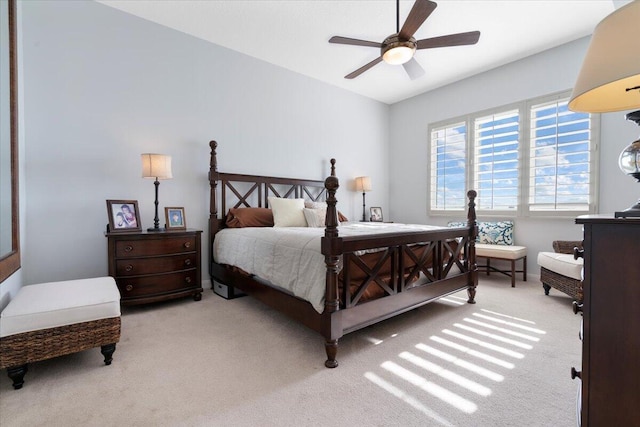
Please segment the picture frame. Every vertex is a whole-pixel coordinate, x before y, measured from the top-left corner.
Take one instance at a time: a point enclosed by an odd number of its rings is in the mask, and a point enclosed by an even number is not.
[[[141,223],[137,200],[106,200],[109,223],[109,232],[137,232],[141,231]]]
[[[184,209],[183,207],[165,207],[165,228],[168,230],[186,230],[186,221]]]
[[[383,217],[382,208],[380,207],[370,207],[370,221],[373,222],[383,222]]]

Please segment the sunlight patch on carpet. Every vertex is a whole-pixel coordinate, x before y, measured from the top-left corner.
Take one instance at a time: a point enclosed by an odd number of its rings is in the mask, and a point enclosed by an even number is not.
[[[487,338],[503,343],[509,344],[520,348],[529,350],[533,348],[531,344],[523,343],[511,338],[507,338],[497,334],[491,332],[487,332],[481,329],[463,324],[456,323],[454,326],[459,329]],[[483,327],[488,327],[482,323],[468,322],[478,326]],[[498,330],[498,332],[504,332],[499,330]]]
[[[442,424],[446,421],[434,417],[429,405],[436,407],[444,403],[466,414],[473,414],[478,410],[484,399],[491,398],[516,367],[514,360],[522,360],[546,332],[535,327],[536,322],[482,309],[482,313],[473,313],[452,324],[450,328],[442,329],[440,333],[429,337],[429,345],[422,342],[415,344],[413,351],[405,350],[398,353],[397,359],[384,361],[380,366],[384,373],[379,375],[373,372],[366,372],[365,377],[380,387]],[[407,383],[424,393],[420,394],[409,390],[405,391]],[[462,298],[448,296],[450,303],[457,304]]]
[[[485,322],[478,321],[474,319],[465,318],[464,321],[475,325],[481,326],[488,329],[501,332],[502,333],[524,339],[530,341],[537,342],[541,339],[539,337],[526,334],[503,327],[499,327]]]
[[[491,395],[491,389],[482,385],[463,376],[446,369],[443,367],[425,359],[406,351],[399,354],[399,357],[410,362],[415,365],[425,370],[441,377],[470,391],[485,397]]]
[[[415,409],[426,415],[443,426],[452,427],[453,425],[444,418],[423,404],[420,400],[385,380],[372,372],[366,372],[364,376],[379,387],[405,402]]]
[[[422,376],[415,373],[391,361],[386,361],[380,366],[384,369],[394,374],[413,385],[437,398],[466,413],[474,413],[478,408],[476,404],[451,391],[446,388],[428,380]]]
[[[422,343],[420,343],[415,346],[418,349],[431,355],[439,358],[476,374],[497,382],[501,382],[504,380],[504,376],[463,359],[457,357],[453,355]]]

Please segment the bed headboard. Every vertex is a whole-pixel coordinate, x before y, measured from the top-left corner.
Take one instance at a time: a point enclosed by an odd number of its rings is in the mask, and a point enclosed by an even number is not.
[[[273,196],[285,198],[302,198],[314,201],[325,201],[327,194],[324,180],[317,180],[263,176],[218,172],[217,167],[216,141],[210,141],[211,152],[209,173],[210,193],[210,211],[209,215],[210,245],[218,230],[224,227],[224,218],[229,209],[241,207],[268,207],[268,197]]]

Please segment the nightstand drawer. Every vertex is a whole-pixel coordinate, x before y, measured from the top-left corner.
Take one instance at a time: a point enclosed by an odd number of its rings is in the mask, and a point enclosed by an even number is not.
[[[123,299],[152,295],[160,295],[164,293],[170,293],[182,289],[186,289],[193,288],[196,283],[196,269],[182,272],[141,277],[123,278],[118,278],[117,282],[119,290]]]
[[[190,253],[188,254],[182,254],[165,257],[139,258],[121,259],[116,261],[116,274],[118,277],[129,276],[135,276],[147,274],[175,272],[175,271],[191,269],[196,267],[197,262],[196,253]]]
[[[183,236],[179,237],[174,237],[158,239],[133,240],[120,240],[115,243],[115,253],[117,258],[122,258],[148,256],[173,254],[196,251],[196,239],[192,236]]]

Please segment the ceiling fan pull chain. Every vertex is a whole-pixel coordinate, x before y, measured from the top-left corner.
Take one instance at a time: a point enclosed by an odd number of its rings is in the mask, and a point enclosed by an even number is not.
[[[397,6],[396,9],[396,33],[398,33],[400,32],[399,19],[399,1],[401,0],[397,0],[396,3],[397,3],[396,6]]]

